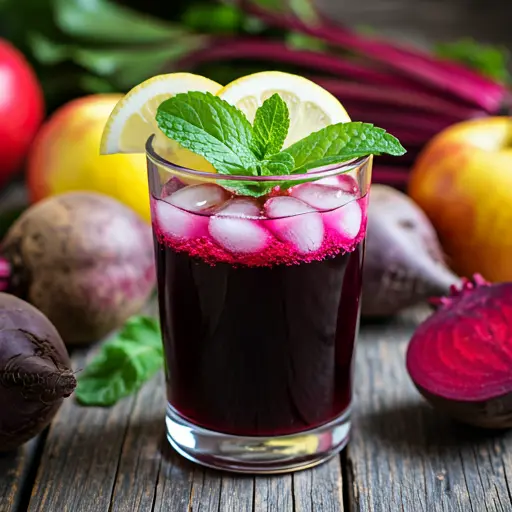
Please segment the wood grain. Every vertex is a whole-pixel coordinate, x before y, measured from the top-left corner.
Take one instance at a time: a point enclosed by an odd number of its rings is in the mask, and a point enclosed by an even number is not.
[[[279,477],[271,476],[263,476],[255,479],[254,498],[254,508],[255,512],[290,512],[294,510],[293,479],[292,475],[280,475]]]
[[[45,434],[42,434],[14,452],[0,454],[0,512],[15,512],[26,506],[26,494],[30,493],[30,489],[33,483],[34,474],[37,468],[35,466],[38,462],[41,445],[44,442]]]
[[[340,457],[335,457],[326,463],[310,470],[293,474],[295,511],[299,512],[313,512],[317,511],[328,512],[343,512],[342,479]]]
[[[426,311],[417,311],[388,326],[369,326],[362,328],[357,363],[356,410],[351,442],[347,454],[351,510],[377,512],[383,511],[426,512],[503,512],[512,510],[512,499],[509,486],[512,476],[512,455],[509,448],[512,442],[512,432],[486,432],[456,423],[434,411],[422,400],[411,383],[405,369],[404,356],[407,342],[416,326],[426,315]]]
[[[343,510],[341,472],[339,456],[323,466],[291,475],[253,477],[209,470],[185,460],[170,448],[164,434],[165,385],[161,374],[144,386],[137,396],[125,399],[110,409],[82,407],[72,400],[66,401],[51,426],[42,456],[28,510],[32,512],[40,511],[85,512],[183,512],[261,512],[316,511],[337,512]],[[85,353],[80,353],[73,358],[74,369],[85,366]],[[7,508],[4,512],[15,512]]]
[[[131,397],[121,401],[112,408],[81,407],[72,399],[66,401],[55,418],[50,428],[28,508],[29,512],[49,511],[70,512],[108,512],[129,419],[135,400]],[[85,363],[84,353],[78,353],[72,359],[74,369],[84,368]]]

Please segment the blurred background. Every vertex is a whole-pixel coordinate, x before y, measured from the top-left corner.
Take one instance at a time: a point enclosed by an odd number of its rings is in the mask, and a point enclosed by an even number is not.
[[[441,130],[462,120],[509,113],[510,57],[512,4],[498,0],[361,0],[355,2],[328,0],[175,0],[0,0],[0,119],[10,119],[0,125],[0,190],[4,190],[11,182],[27,181],[29,201],[36,201],[50,194],[86,187],[109,193],[146,215],[148,208],[136,206],[145,197],[144,178],[132,178],[142,159],[118,160],[121,174],[107,184],[99,175],[114,162],[113,157],[98,159],[95,148],[105,120],[120,94],[157,73],[187,70],[202,74],[223,84],[254,71],[273,69],[295,72],[315,80],[341,99],[354,119],[378,124],[400,138],[409,153],[400,159],[378,159],[373,180],[405,191],[411,167],[426,143]],[[80,129],[81,138],[73,136],[73,125],[88,120],[88,125]],[[75,100],[87,97],[78,107]]]
[[[512,3],[497,0],[170,0],[0,0],[0,238],[28,206],[69,191],[83,190],[105,194],[128,206],[150,223],[145,155],[99,155],[99,145],[105,122],[119,99],[132,87],[157,74],[184,71],[196,72],[223,84],[255,71],[280,70],[304,75],[331,92],[344,104],[352,119],[376,124],[398,137],[408,152],[400,158],[376,157],[372,183],[392,186],[396,214],[387,221],[375,200],[369,212],[368,254],[375,253],[375,283],[385,282],[401,296],[395,307],[449,291],[440,263],[444,260],[457,275],[470,276],[477,271],[490,281],[512,280],[512,148],[511,87]],[[373,245],[371,232],[390,234],[371,218],[377,218],[397,228],[393,235]],[[384,260],[382,247],[403,247],[404,261]],[[389,314],[388,293],[382,293],[379,314]]]

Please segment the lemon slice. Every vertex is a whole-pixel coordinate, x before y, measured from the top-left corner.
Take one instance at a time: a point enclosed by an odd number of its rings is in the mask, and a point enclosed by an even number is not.
[[[189,151],[163,135],[158,128],[155,118],[157,109],[161,102],[176,94],[192,91],[208,92],[215,94],[221,89],[221,85],[205,77],[189,73],[173,73],[156,76],[143,82],[132,89],[116,104],[104,128],[100,149],[100,154],[135,153],[144,153],[146,141],[153,134],[157,134],[154,145],[160,155],[176,164],[192,169],[210,172],[215,172],[214,167],[202,157]]]
[[[271,71],[257,73],[239,78],[218,91],[216,95],[242,110],[252,124],[257,108],[267,99],[277,92],[287,104],[290,114],[290,128],[283,147],[286,147],[314,132],[332,124],[343,122],[349,122],[350,118],[343,106],[334,96],[323,88],[308,79],[295,75],[282,72]]]

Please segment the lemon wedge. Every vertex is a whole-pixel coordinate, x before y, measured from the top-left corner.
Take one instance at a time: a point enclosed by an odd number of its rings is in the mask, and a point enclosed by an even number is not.
[[[330,93],[320,86],[309,80],[300,76],[282,72],[271,71],[267,72],[261,72],[242,77],[228,84],[215,94],[241,110],[252,124],[258,107],[267,99],[277,92],[287,104],[290,115],[290,128],[284,144],[285,148],[314,132],[332,124],[350,121],[350,117],[341,103]]]
[[[160,132],[155,119],[157,108],[165,100],[177,94],[192,91],[208,92],[215,94],[221,89],[221,85],[205,77],[189,73],[172,73],[156,76],[145,81],[131,89],[115,106],[104,128],[100,148],[100,154],[137,153],[144,153],[146,141],[153,134],[157,134],[154,145],[160,155],[176,164],[189,168],[202,171],[215,172],[213,166],[202,157],[182,147],[177,143],[167,138]]]

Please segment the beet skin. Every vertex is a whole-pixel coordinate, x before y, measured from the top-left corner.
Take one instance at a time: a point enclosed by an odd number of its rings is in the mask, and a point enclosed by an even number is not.
[[[64,398],[72,393],[76,385],[75,377],[70,368],[70,361],[64,344],[56,329],[42,313],[32,306],[19,298],[0,292],[0,453],[14,449],[39,433],[47,426],[59,408]]]
[[[113,330],[120,327],[129,317],[139,311],[146,302],[154,286],[154,251],[150,226],[128,208],[112,198],[101,194],[86,192],[71,192],[49,198],[30,207],[13,225],[2,242],[1,251],[11,270],[7,291],[31,303],[44,313],[56,327],[66,344],[84,344],[103,338]]]
[[[459,278],[449,270],[445,263],[439,241],[433,228],[423,211],[406,195],[390,187],[382,185],[371,186],[368,216],[367,241],[363,277],[362,312],[363,317],[385,317],[397,313],[402,309],[426,300],[433,296],[440,296],[449,292],[451,286],[460,282]]]

